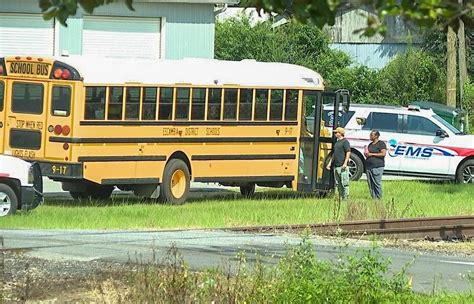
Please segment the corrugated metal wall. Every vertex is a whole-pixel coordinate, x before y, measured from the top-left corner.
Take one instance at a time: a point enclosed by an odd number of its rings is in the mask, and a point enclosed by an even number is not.
[[[422,40],[421,36],[417,35],[416,29],[412,28],[399,17],[391,17],[387,18],[387,32],[385,36],[377,35],[370,37],[361,36],[361,32],[356,32],[367,27],[367,16],[371,14],[364,10],[358,9],[340,13],[336,18],[335,25],[326,29],[326,32],[331,36],[333,43],[332,48],[341,50],[349,54],[357,63],[365,65],[372,68],[382,68],[395,56],[401,52],[405,52],[408,47],[417,47]]]
[[[164,53],[164,57],[168,59],[176,59],[188,57],[209,58],[213,58],[214,54],[214,4],[208,4],[153,3],[133,3],[135,11],[129,11],[123,3],[115,3],[100,7],[93,12],[95,16],[153,17],[164,18],[162,33],[163,45],[165,49]],[[59,48],[58,53],[61,54],[65,49],[71,54],[81,54],[82,33],[83,23],[82,18],[83,12],[79,11],[75,17],[69,19],[67,28],[61,26],[59,30]],[[39,13],[38,1],[34,0],[17,0],[13,1],[5,0],[0,0],[0,12],[27,13]]]

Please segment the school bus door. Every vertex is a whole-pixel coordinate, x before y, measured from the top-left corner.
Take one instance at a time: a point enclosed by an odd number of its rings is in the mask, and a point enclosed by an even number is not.
[[[4,111],[5,119],[3,148],[4,154],[11,155],[25,159],[40,159],[44,158],[45,145],[44,140],[47,126],[45,125],[47,104],[46,99],[48,95],[48,86],[46,82],[30,80],[25,81],[12,79],[5,82],[6,91],[4,101]]]
[[[327,164],[335,142],[335,138],[332,131],[338,126],[336,121],[333,125],[332,129],[327,128],[322,118],[323,108],[323,104],[332,104],[334,107],[334,113],[338,113],[340,106],[344,111],[348,111],[350,103],[350,96],[348,90],[340,90],[335,92],[304,91],[303,95],[304,101],[304,106],[310,108],[311,104],[315,107],[314,127],[307,126],[304,109],[302,112],[302,121],[300,133],[299,165],[298,184],[298,191],[304,191],[308,192],[319,191],[325,192],[334,188],[334,176],[333,172],[326,169]],[[309,130],[314,130],[314,134],[310,134]]]

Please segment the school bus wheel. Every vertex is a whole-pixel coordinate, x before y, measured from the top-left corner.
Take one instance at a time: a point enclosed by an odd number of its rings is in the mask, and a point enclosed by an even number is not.
[[[248,198],[253,196],[255,192],[255,183],[247,183],[249,184],[241,185],[240,187],[240,191],[243,196]]]
[[[183,204],[186,200],[189,194],[190,184],[190,176],[189,169],[185,163],[185,162],[180,159],[171,159],[167,164],[164,170],[163,179],[162,183],[160,187],[160,197],[163,202],[173,204]]]
[[[18,205],[18,200],[17,196],[15,192],[9,185],[2,183],[0,183],[0,217],[14,214],[16,212]]]

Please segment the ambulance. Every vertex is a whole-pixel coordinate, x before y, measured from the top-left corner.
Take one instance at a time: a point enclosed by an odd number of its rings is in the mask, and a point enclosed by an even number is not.
[[[429,109],[422,109],[416,105],[407,107],[372,105],[352,104],[350,111],[345,113],[341,111],[338,116],[339,125],[346,129],[346,138],[350,141],[352,150],[349,166],[352,180],[358,180],[365,170],[364,165],[364,147],[370,143],[369,136],[372,129],[380,130],[380,139],[386,143],[388,149],[385,159],[385,167],[384,174],[417,177],[451,180],[461,183],[474,183],[474,135],[466,135]],[[334,114],[329,106],[323,110],[323,117],[326,127],[331,128],[334,120]]]

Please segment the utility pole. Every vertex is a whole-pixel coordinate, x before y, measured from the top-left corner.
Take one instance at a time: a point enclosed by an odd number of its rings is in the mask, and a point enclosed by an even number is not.
[[[460,99],[459,101],[461,109],[464,109],[464,86],[468,79],[467,66],[466,55],[466,51],[465,32],[464,23],[460,18],[459,22],[458,37],[458,50],[459,54],[458,58],[459,62],[459,78],[460,84],[459,82],[460,93],[459,95]],[[469,126],[469,118],[466,112],[466,128],[470,127]],[[457,0],[462,7],[463,4],[463,0]],[[467,129],[462,131],[468,131]]]
[[[456,60],[456,34],[451,26],[448,26],[447,39],[447,95],[446,93],[447,101],[447,105],[452,107],[456,107],[456,80],[457,76],[456,69],[457,71]]]

